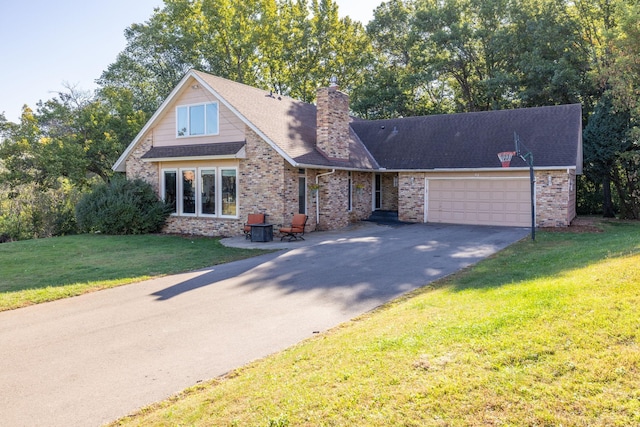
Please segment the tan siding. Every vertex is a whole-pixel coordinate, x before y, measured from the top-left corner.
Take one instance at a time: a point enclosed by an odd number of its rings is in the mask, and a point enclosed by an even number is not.
[[[218,99],[202,88],[196,89],[192,89],[192,84],[187,84],[183,90],[168,107],[164,116],[160,118],[153,130],[154,142],[154,146],[169,146],[183,144],[203,144],[208,143],[241,141],[245,140],[244,123],[230,110],[219,102],[219,135],[213,135],[176,138],[176,106],[213,102],[217,102]]]

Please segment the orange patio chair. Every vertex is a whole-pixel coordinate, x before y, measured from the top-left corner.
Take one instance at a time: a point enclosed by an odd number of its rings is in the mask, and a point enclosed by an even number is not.
[[[251,224],[260,224],[265,223],[266,218],[266,214],[262,213],[258,213],[256,214],[249,214],[247,221],[244,225],[243,231],[245,235],[245,239],[251,239]]]
[[[290,227],[283,227],[278,230],[282,234],[281,241],[286,237],[289,237],[289,241],[300,238],[302,241],[304,235],[306,223],[308,219],[308,216],[304,214],[294,214]]]

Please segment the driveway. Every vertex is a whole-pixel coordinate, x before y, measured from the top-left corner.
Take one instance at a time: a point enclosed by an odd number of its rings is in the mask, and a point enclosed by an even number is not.
[[[128,414],[144,406],[166,398],[196,383],[222,375],[251,361],[279,351],[368,311],[396,297],[476,262],[526,236],[528,229],[420,224],[390,227],[365,223],[340,232],[312,232],[306,241],[281,244],[292,249],[189,273],[156,279],[36,306],[0,313],[0,426],[97,426]],[[246,245],[251,242],[231,238],[226,244]],[[260,247],[280,247],[281,243],[273,242]]]

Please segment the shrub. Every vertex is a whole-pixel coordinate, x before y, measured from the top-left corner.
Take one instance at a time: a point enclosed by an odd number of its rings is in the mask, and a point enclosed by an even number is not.
[[[57,236],[76,233],[76,228],[74,208],[81,194],[79,190],[71,185],[66,179],[59,178],[53,188],[44,188],[33,183],[23,184],[14,188],[6,186],[0,187],[0,234],[11,240],[19,240]]]
[[[99,232],[107,234],[142,234],[160,231],[170,213],[169,208],[158,197],[150,184],[140,179],[128,180],[121,178],[114,178],[110,183],[102,184],[95,187],[92,192],[84,196],[76,207],[76,218],[79,229],[85,232]]]

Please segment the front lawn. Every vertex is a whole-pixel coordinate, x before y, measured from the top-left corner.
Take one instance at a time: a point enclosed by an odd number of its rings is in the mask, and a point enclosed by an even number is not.
[[[156,276],[184,272],[262,254],[267,251],[228,248],[221,245],[218,238],[192,238],[164,235],[109,236],[107,235],[80,235],[22,241],[0,244],[0,311],[16,308],[143,280]]]
[[[526,239],[476,266],[424,288],[368,314],[282,352],[242,368],[224,377],[195,387],[170,400],[153,406],[120,421],[115,425],[276,426],[478,426],[498,425],[559,426],[615,426],[640,425],[640,224],[604,224],[604,232],[579,234],[540,232],[535,242]]]

